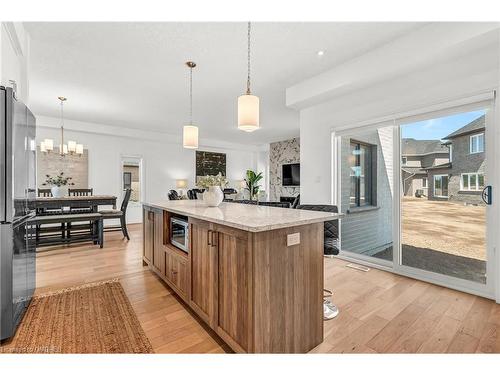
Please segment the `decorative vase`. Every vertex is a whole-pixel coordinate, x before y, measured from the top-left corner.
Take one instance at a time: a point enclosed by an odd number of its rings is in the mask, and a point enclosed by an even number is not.
[[[223,200],[224,196],[222,191],[220,187],[218,186],[212,186],[208,188],[208,191],[205,191],[203,195],[203,201],[206,202],[207,206],[212,207],[216,207],[220,205],[220,204]]]
[[[52,186],[51,189],[52,196],[56,198],[60,198],[64,196],[65,196],[66,189],[64,187],[60,186]]]

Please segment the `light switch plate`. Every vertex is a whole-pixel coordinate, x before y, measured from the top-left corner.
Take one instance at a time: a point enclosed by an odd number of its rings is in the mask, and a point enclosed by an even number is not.
[[[287,235],[287,246],[291,246],[300,244],[300,232],[296,232],[298,233],[295,233]]]

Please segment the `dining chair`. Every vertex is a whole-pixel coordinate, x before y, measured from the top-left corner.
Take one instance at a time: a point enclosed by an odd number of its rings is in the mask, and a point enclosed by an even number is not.
[[[324,255],[328,256],[339,255],[338,234],[338,220],[324,221]],[[324,294],[324,319],[328,320],[332,319],[338,315],[339,311],[338,307],[329,299],[332,297],[332,291],[323,288]],[[316,211],[320,211],[325,212],[338,213],[338,207],[334,205],[306,204],[296,206],[297,209]]]
[[[52,235],[56,233],[63,237],[66,235],[65,229],[66,231],[65,225],[62,223],[58,225],[54,224],[49,224],[45,225],[39,224],[36,225],[36,235],[37,241],[41,235]],[[55,209],[37,208],[37,216],[56,215],[62,214],[62,209]],[[50,188],[38,188],[37,193],[38,197],[48,198],[52,198],[52,193]]]
[[[76,224],[71,222],[67,223],[67,238],[71,237],[71,231],[75,232],[84,230],[85,232],[93,230],[93,223],[90,221],[83,224]],[[68,188],[68,196],[73,197],[78,197],[93,196],[93,188]],[[93,206],[85,206],[83,207],[70,207],[70,213],[74,214],[93,213]]]
[[[68,191],[68,195],[71,196],[92,196],[93,194],[93,188],[69,188]]]
[[[52,193],[50,188],[39,188],[38,191],[38,197],[52,197]]]
[[[169,201],[170,200],[179,200],[180,198],[179,194],[174,190],[170,190],[168,194]]]
[[[126,224],[126,214],[127,208],[129,203],[132,190],[126,188],[124,197],[121,205],[120,210],[113,209],[101,210],[97,211],[103,215],[103,221],[110,219],[120,219],[120,226],[113,226],[104,228],[104,232],[118,231],[121,230],[124,236],[129,240],[130,240]]]

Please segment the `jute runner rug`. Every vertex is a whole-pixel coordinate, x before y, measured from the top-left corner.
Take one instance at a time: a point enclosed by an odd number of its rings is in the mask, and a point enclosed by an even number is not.
[[[13,339],[0,348],[0,352],[9,353],[153,353],[153,350],[121,285],[116,279],[102,282],[83,285],[41,295],[34,297]]]

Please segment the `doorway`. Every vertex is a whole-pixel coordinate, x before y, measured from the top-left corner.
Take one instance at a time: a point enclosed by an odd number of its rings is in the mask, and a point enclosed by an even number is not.
[[[144,191],[143,187],[142,158],[134,156],[122,156],[121,161],[121,170],[120,174],[121,188],[122,192],[127,189],[131,189],[131,194],[129,204],[127,211],[127,223],[138,223],[142,222],[142,208],[141,203],[144,199],[143,198]]]
[[[488,267],[492,246],[488,242],[488,218],[491,207],[485,194],[492,181],[486,142],[489,131],[488,121],[490,117],[488,108],[481,108],[471,111],[462,111],[443,116],[433,116],[414,122],[402,121],[398,122],[399,140],[401,156],[406,158],[406,164],[399,167],[401,180],[406,180],[406,185],[414,185],[412,189],[403,190],[400,195],[400,250],[396,266],[401,270],[417,274],[421,277],[431,277],[451,285],[466,285],[472,290],[487,292],[490,285]],[[427,177],[428,185],[427,192],[423,190],[421,180]]]

